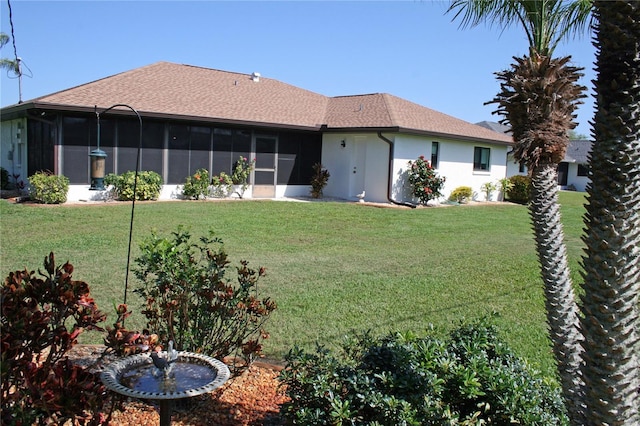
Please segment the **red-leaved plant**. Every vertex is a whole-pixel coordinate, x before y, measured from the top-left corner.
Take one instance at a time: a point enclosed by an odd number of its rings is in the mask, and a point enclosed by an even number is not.
[[[104,339],[106,349],[105,353],[112,353],[118,356],[126,356],[155,350],[158,343],[158,336],[151,333],[146,329],[141,332],[126,329],[124,325],[125,319],[133,313],[128,310],[127,304],[120,304],[116,309],[117,318],[112,328],[107,325],[107,335]]]
[[[80,424],[101,424],[106,420],[99,413],[105,401],[107,391],[96,375],[68,361],[65,355],[77,342],[77,337],[85,330],[104,331],[97,325],[106,319],[90,296],[89,287],[85,281],[72,280],[73,266],[68,262],[61,266],[55,265],[54,253],[44,258],[44,271],[12,271],[3,283],[0,302],[2,315],[0,323],[1,345],[1,369],[2,424],[31,424],[37,420],[62,424],[68,420]]]

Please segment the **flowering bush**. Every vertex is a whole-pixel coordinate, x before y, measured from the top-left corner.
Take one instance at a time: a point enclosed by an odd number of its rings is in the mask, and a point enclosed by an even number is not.
[[[438,176],[429,162],[422,155],[414,162],[408,161],[408,180],[412,188],[412,195],[417,198],[421,204],[425,204],[430,200],[438,198],[442,196],[441,191],[443,189],[446,178]]]
[[[233,184],[241,186],[237,193],[241,199],[248,186],[248,182],[251,172],[255,165],[255,159],[249,161],[248,158],[240,156],[238,161],[235,163],[231,177]]]
[[[219,198],[227,197],[232,192],[233,186],[233,182],[231,176],[221,171],[220,175],[213,176],[211,182],[212,186],[211,191],[211,196]]]
[[[195,199],[205,198],[209,191],[209,172],[205,169],[201,168],[196,171],[193,175],[186,178],[186,181],[183,187],[183,194],[186,198]]]

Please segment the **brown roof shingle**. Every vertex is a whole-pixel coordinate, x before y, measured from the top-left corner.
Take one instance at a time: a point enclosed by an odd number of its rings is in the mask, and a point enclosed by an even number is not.
[[[142,114],[172,115],[202,119],[286,125],[317,128],[322,124],[328,98],[269,78],[260,78],[259,82],[253,82],[250,75],[164,62],[159,62],[36,99],[38,104],[47,103],[92,108],[97,104],[99,109],[121,103],[133,106]]]
[[[88,110],[97,105],[99,109],[116,104],[131,104],[143,115],[168,117],[173,116],[209,121],[229,122],[330,130],[384,129],[443,136],[451,136],[505,143],[511,143],[511,136],[498,134],[487,129],[388,94],[376,94],[335,97],[331,98],[272,79],[260,77],[259,82],[253,81],[250,75],[166,62],[159,62],[25,102],[41,107],[64,107],[69,109]]]

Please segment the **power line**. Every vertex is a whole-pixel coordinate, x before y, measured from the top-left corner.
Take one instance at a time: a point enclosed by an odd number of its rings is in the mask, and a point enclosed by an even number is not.
[[[9,11],[9,18],[11,30],[11,36],[14,53],[15,60],[15,64],[14,71],[17,75],[19,87],[19,99],[18,103],[22,103],[22,89],[23,63],[21,59],[18,55],[17,50],[15,35],[15,31],[14,27],[12,9],[11,5],[10,0],[7,0],[8,7]],[[33,76],[28,66],[25,65],[30,74],[29,77]]]
[[[13,22],[12,9],[11,5],[10,0],[7,0],[9,12],[9,16],[11,31],[11,35],[14,52],[14,54],[16,62],[19,62],[17,51],[17,49],[15,39],[14,26]]]

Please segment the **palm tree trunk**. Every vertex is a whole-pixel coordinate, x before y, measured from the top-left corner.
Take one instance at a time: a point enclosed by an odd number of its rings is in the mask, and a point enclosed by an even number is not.
[[[584,337],[584,360],[583,375],[585,383],[586,417],[589,425],[640,425],[640,316],[638,307],[640,287],[640,48],[640,3],[634,0],[594,2],[597,21],[595,45],[598,50],[597,65],[598,76],[595,82],[597,110],[594,120],[595,143],[591,155],[591,182],[587,188],[589,201],[587,205],[584,268],[584,295],[582,299],[582,326]]]
[[[560,207],[558,203],[557,165],[553,163],[541,163],[532,170],[531,200],[529,208],[534,230],[536,245],[544,286],[547,321],[566,406],[572,424],[582,424],[582,381],[580,377],[581,353],[578,310],[569,272],[563,229],[561,221]]]

